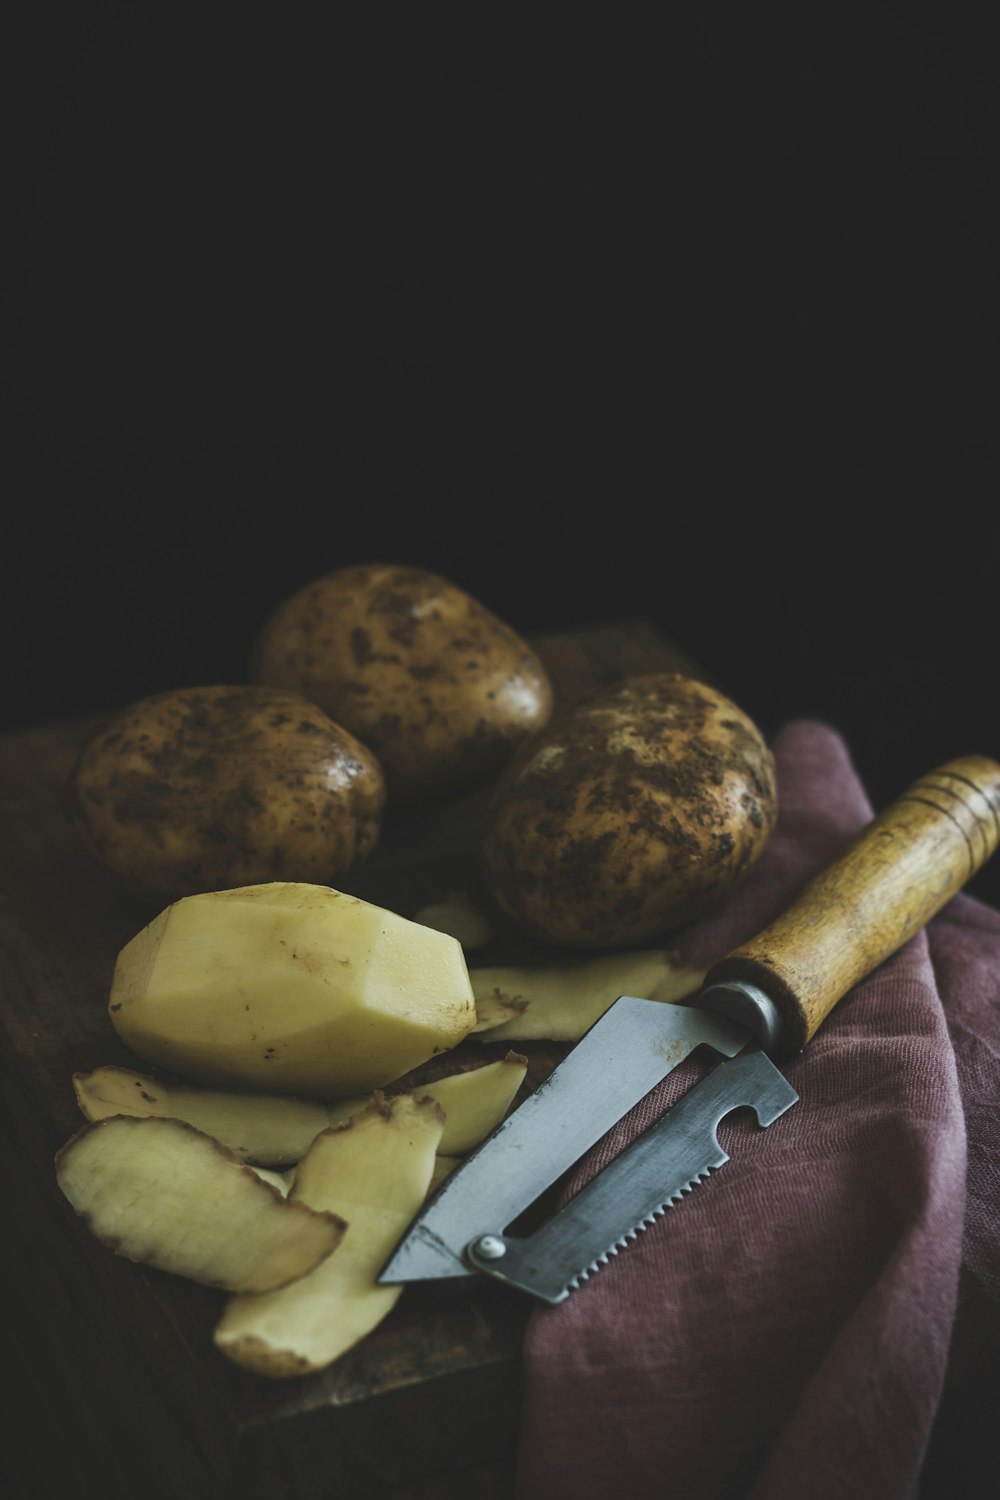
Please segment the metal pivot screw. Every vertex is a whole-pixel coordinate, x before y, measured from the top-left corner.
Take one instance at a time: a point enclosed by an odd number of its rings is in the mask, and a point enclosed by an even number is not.
[[[470,1248],[478,1258],[486,1260],[498,1260],[506,1254],[506,1245],[500,1237],[488,1234],[481,1237],[472,1243]]]

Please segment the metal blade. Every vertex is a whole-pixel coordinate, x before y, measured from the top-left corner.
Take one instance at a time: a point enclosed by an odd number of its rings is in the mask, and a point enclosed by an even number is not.
[[[377,1279],[382,1284],[471,1275],[474,1269],[462,1258],[470,1241],[506,1228],[698,1045],[705,1044],[731,1058],[752,1040],[746,1029],[707,1010],[625,996],[618,998],[551,1074],[445,1182],[403,1239]]]
[[[761,1127],[768,1126],[798,1100],[798,1095],[764,1053],[754,1049],[717,1066],[528,1239],[504,1238],[494,1226],[467,1254],[479,1270],[546,1301],[557,1304],[659,1216],[730,1159],[717,1142],[716,1128],[723,1117],[738,1107],[752,1106]]]

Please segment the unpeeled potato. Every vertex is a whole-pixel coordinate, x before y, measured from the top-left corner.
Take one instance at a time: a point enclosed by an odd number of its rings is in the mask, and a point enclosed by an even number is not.
[[[301,692],[371,748],[384,768],[390,797],[403,801],[464,789],[488,781],[508,761],[515,747],[546,724],[552,709],[552,687],[538,655],[515,631],[459,587],[439,575],[410,566],[370,565],[345,567],[315,580],[284,601],[262,628],[253,650],[252,673],[256,681]]]
[[[650,674],[631,677],[596,694],[554,721],[512,760],[494,793],[482,850],[486,879],[500,907],[538,938],[579,948],[622,948],[657,939],[701,915],[744,878],[764,848],[777,818],[777,792],[773,757],[759,729],[746,713],[712,687],[680,674]]]
[[[386,792],[383,771],[370,750],[313,704],[294,692],[252,685],[198,687],[151,695],[121,711],[87,743],[74,775],[74,789],[85,828],[96,855],[136,893],[149,900],[171,900],[191,894],[276,880],[334,883],[372,852],[379,833]]]

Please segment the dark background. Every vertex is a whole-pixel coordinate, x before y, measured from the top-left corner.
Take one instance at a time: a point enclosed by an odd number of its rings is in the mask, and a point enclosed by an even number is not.
[[[652,620],[766,728],[807,713],[842,730],[877,807],[938,761],[973,751],[1000,756],[997,661],[1000,52],[981,12],[957,6],[766,4],[539,14],[495,8],[390,7],[313,29],[291,9],[244,12],[43,3],[24,8],[6,47],[7,237],[0,472],[6,491],[0,584],[4,730],[59,721],[171,686],[245,678],[250,640],[272,607],[305,581],[347,562],[400,559],[444,572],[524,633],[638,616]],[[1000,904],[1000,872],[989,866],[973,889]]]

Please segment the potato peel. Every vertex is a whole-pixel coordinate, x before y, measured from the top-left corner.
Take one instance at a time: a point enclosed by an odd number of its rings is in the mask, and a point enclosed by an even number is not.
[[[442,1109],[433,1101],[402,1094],[390,1100],[377,1096],[345,1126],[330,1128],[317,1137],[299,1166],[289,1201],[343,1217],[349,1225],[338,1251],[290,1287],[253,1296],[240,1295],[229,1300],[214,1333],[214,1344],[233,1362],[269,1378],[288,1378],[325,1368],[373,1330],[395,1306],[403,1287],[377,1285],[375,1278],[427,1197],[444,1122]]]
[[[479,1019],[472,1035],[480,1042],[543,1040],[578,1041],[619,996],[626,994],[669,1003],[684,999],[698,989],[706,971],[683,965],[676,954],[666,949],[630,951],[549,966],[469,969]],[[484,1018],[505,1013],[509,1016],[493,1026],[483,1025]]]
[[[260,1166],[279,1167],[292,1165],[303,1156],[314,1138],[331,1123],[327,1107],[320,1102],[273,1095],[246,1094],[164,1083],[150,1075],[110,1065],[96,1068],[89,1074],[78,1072],[73,1075],[74,1090],[81,1111],[91,1123],[115,1115],[180,1119],[223,1143],[243,1160]]]
[[[477,996],[475,1001],[477,1020],[470,1033],[471,1036],[484,1031],[494,1031],[503,1024],[515,1020],[524,1013],[529,1003],[527,999],[506,993],[497,983],[493,989]],[[481,970],[480,973],[491,974],[497,971]]]
[[[174,1119],[136,1118],[120,1115],[87,1125],[56,1153],[56,1175],[59,1188],[96,1238],[125,1258],[231,1292],[262,1292],[285,1286],[312,1271],[338,1247],[346,1228],[342,1218],[287,1199],[221,1143],[183,1122]]]
[[[440,1154],[461,1156],[468,1153],[496,1128],[510,1107],[527,1073],[527,1059],[517,1052],[508,1052],[505,1057],[496,1062],[464,1069],[400,1091],[418,1097],[430,1097],[440,1104],[445,1113],[444,1129],[439,1149]],[[339,1102],[328,1107],[330,1126],[347,1124],[368,1106],[372,1096]]]
[[[447,1156],[463,1156],[483,1141],[500,1123],[509,1109],[526,1075],[528,1063],[525,1057],[515,1052],[508,1052],[504,1058],[486,1065],[447,1075],[413,1091],[416,1095],[432,1097],[444,1110],[446,1120],[438,1153]]]
[[[326,1128],[344,1125],[371,1103],[370,1095],[329,1104],[276,1096],[234,1093],[165,1083],[149,1075],[107,1064],[90,1072],[73,1074],[73,1084],[80,1110],[91,1123],[117,1115],[180,1120],[215,1138],[246,1162],[260,1168],[292,1167],[305,1155],[313,1140]],[[527,1059],[513,1051],[498,1062],[475,1066],[405,1092],[435,1098],[447,1112],[441,1151],[445,1155],[464,1155],[480,1142],[502,1121],[526,1075]],[[257,1174],[279,1186],[280,1173],[268,1174],[262,1171]]]
[[[294,1169],[285,1172],[281,1172],[260,1166],[253,1166],[253,1170],[257,1176],[274,1187],[280,1193],[283,1198],[288,1196],[294,1180]]]
[[[449,892],[442,900],[429,903],[415,913],[412,920],[420,924],[451,935],[468,951],[481,947],[490,940],[492,933],[486,917],[476,909],[470,899],[458,892]]]

